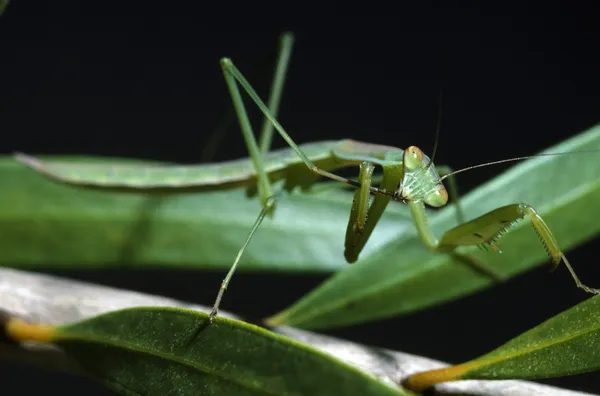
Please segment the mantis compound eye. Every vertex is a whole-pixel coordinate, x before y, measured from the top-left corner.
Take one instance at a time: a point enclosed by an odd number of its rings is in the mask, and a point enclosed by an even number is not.
[[[443,206],[447,203],[448,199],[448,195],[447,191],[441,183],[438,188],[438,189],[427,195],[424,201],[427,205],[434,207],[439,207]]]
[[[424,155],[422,151],[418,147],[414,146],[409,146],[405,151],[403,157],[403,162],[405,169],[409,171],[413,171],[422,165]]]

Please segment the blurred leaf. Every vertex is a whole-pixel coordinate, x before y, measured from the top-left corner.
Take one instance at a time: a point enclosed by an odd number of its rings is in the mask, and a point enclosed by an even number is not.
[[[126,395],[231,395],[302,395],[313,396],[339,394],[347,396],[412,395],[393,384],[383,382],[331,356],[299,342],[244,322],[218,317],[212,325],[207,324],[207,315],[196,311],[172,308],[146,308],[142,307],[110,312],[84,321],[58,328],[28,324],[15,320],[6,324],[7,332],[13,339],[45,341],[57,344],[82,365],[86,370],[113,390]]]
[[[600,296],[595,296],[560,314],[517,337],[495,350],[475,360],[451,367],[415,374],[407,379],[406,384],[415,390],[421,390],[440,382],[470,379],[536,379],[557,377],[592,371],[600,369]]]
[[[5,11],[5,10],[9,3],[9,0],[0,0],[0,17]]]
[[[268,320],[273,326],[281,324],[313,329],[348,325],[406,313],[472,293],[493,284],[492,280],[449,255],[428,252],[417,235],[400,241],[391,241],[374,253],[335,275],[292,306]],[[535,157],[519,164],[473,191],[461,201],[467,218],[471,219],[506,204],[524,202],[534,206],[552,230],[564,251],[596,236],[600,230],[599,216],[600,212],[600,151],[556,156]],[[474,257],[507,277],[513,276],[550,260],[527,219],[514,226],[497,244],[504,253],[497,254],[472,247],[459,250]],[[600,127],[597,126],[552,148],[547,152],[565,152],[600,149]],[[450,207],[431,217],[430,225],[438,237],[456,224],[454,209]],[[562,265],[552,276],[570,276]],[[596,263],[570,263],[576,266]]]

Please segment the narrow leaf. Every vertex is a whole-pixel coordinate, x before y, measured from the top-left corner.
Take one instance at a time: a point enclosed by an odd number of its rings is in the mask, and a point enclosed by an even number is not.
[[[314,329],[347,325],[410,312],[475,292],[494,283],[492,279],[448,254],[430,253],[415,234],[400,241],[390,241],[374,253],[335,275],[289,308],[268,320],[274,325],[281,324]],[[504,205],[523,202],[534,206],[555,235],[561,248],[566,251],[596,236],[600,230],[600,224],[597,220],[600,213],[600,151],[567,155],[536,157],[518,164],[499,176],[468,194],[461,202],[468,220]],[[509,230],[497,244],[503,253],[499,254],[474,247],[460,249],[461,253],[470,255],[508,278],[544,263],[550,262],[537,236],[526,219]],[[547,152],[565,152],[600,149],[600,127],[597,126],[547,150]],[[456,224],[454,209],[449,207],[430,217],[430,225],[438,237]],[[552,276],[571,276],[562,265]],[[572,263],[573,267],[595,264],[590,262]]]
[[[260,210],[259,198],[248,198],[244,190],[163,194],[125,193],[99,189],[78,188],[52,181],[10,158],[0,160],[0,265],[22,267],[65,267],[94,268],[121,265],[147,265],[229,269]],[[250,245],[239,269],[267,269],[281,271],[332,271],[347,266],[343,256],[344,232],[352,198],[349,193],[302,194],[298,193],[282,195],[273,218],[266,219]],[[413,229],[404,206],[396,206],[375,232],[365,254],[376,250],[387,241],[396,238],[402,233]],[[109,159],[94,159],[99,162],[114,161]],[[66,159],[71,161],[82,160],[73,157]]]
[[[309,346],[244,322],[218,317],[213,324],[207,324],[207,315],[195,311],[172,308],[132,308],[112,312],[70,325],[59,327],[29,325],[17,320],[9,321],[6,326],[7,335],[16,340],[30,340],[56,343],[80,363],[86,370],[113,390],[126,395],[196,395],[200,393],[207,395],[330,395],[335,394],[365,396],[410,395],[393,384],[385,383],[355,368]]]
[[[517,337],[493,351],[473,361],[447,368],[420,373],[410,376],[406,381],[406,385],[414,390],[419,391],[441,382],[469,379],[536,379],[557,377],[592,371],[600,369],[600,296],[595,296],[556,316]]]

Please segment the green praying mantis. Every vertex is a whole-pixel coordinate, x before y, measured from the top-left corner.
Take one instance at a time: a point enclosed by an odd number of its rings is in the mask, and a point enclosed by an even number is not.
[[[15,155],[16,159],[40,173],[60,182],[87,187],[135,190],[171,189],[175,191],[206,190],[245,187],[257,192],[262,203],[262,208],[220,287],[210,315],[211,321],[216,317],[225,291],[249,243],[265,218],[274,214],[279,193],[274,190],[274,183],[283,181],[283,190],[290,192],[297,187],[306,192],[322,178],[330,179],[342,187],[351,187],[355,189],[345,237],[345,258],[349,264],[356,261],[390,201],[396,201],[408,204],[417,233],[426,247],[435,252],[456,254],[457,247],[476,245],[500,252],[496,245],[504,232],[518,221],[528,217],[555,267],[564,262],[578,286],[588,292],[596,294],[600,291],[582,284],[562,251],[548,226],[532,206],[522,203],[500,207],[468,222],[463,221],[454,176],[463,171],[499,163],[524,159],[529,157],[512,158],[473,166],[453,172],[448,166],[436,166],[433,162],[437,145],[437,134],[431,158],[415,145],[405,149],[350,140],[314,142],[298,146],[276,119],[293,43],[293,35],[287,33],[281,36],[280,49],[268,106],[259,97],[250,84],[229,58],[221,59],[220,64],[249,153],[249,158],[225,162],[197,165],[176,165],[88,164],[43,160],[21,153]],[[438,240],[429,227],[426,212],[426,206],[438,208],[448,204],[449,196],[455,204],[459,225],[447,231]],[[256,138],[249,120],[240,90],[240,85],[265,116],[259,143]],[[337,175],[332,171],[349,166],[359,166],[359,175],[356,181]],[[274,128],[290,147],[270,152]],[[374,185],[377,177],[374,173],[376,165],[383,169],[379,185]],[[449,187],[448,191],[442,182],[447,179]],[[439,136],[439,118],[437,132]]]

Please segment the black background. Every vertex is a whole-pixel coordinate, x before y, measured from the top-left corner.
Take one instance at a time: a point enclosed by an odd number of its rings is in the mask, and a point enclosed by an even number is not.
[[[598,123],[598,34],[595,30],[598,18],[591,2],[545,2],[542,7],[522,2],[516,7],[499,7],[491,2],[476,7],[436,5],[423,1],[383,7],[368,3],[354,9],[344,3],[329,9],[322,3],[316,8],[304,2],[268,4],[246,10],[246,3],[168,2],[49,2],[24,0],[12,3],[0,21],[0,145],[4,154],[17,150],[40,154],[80,154],[126,156],[189,163],[197,162],[205,142],[231,105],[218,63],[220,57],[229,55],[265,97],[272,68],[278,34],[287,29],[296,32],[296,43],[279,120],[299,143],[320,139],[352,138],[402,147],[414,144],[429,150],[433,144],[440,88],[444,93],[442,130],[437,161],[458,168],[482,162],[534,153]],[[551,275],[541,267],[503,285],[424,312],[328,332],[358,342],[405,351],[457,363],[478,356],[588,296],[576,289],[564,268]],[[65,271],[61,275],[210,305],[224,273],[163,270],[131,272],[105,271]],[[252,317],[263,317],[283,308],[320,283],[325,277],[308,275],[292,276],[238,273],[225,301],[225,309]],[[100,385],[87,381],[2,363],[2,385],[31,395],[40,388],[70,393],[108,394]],[[600,284],[595,240],[568,254],[582,278],[593,286]],[[573,389],[600,392],[598,373],[545,381]],[[243,140],[234,124],[216,160],[247,156]],[[458,179],[463,193],[502,171],[507,165],[462,174]],[[284,147],[280,138],[274,146]]]

